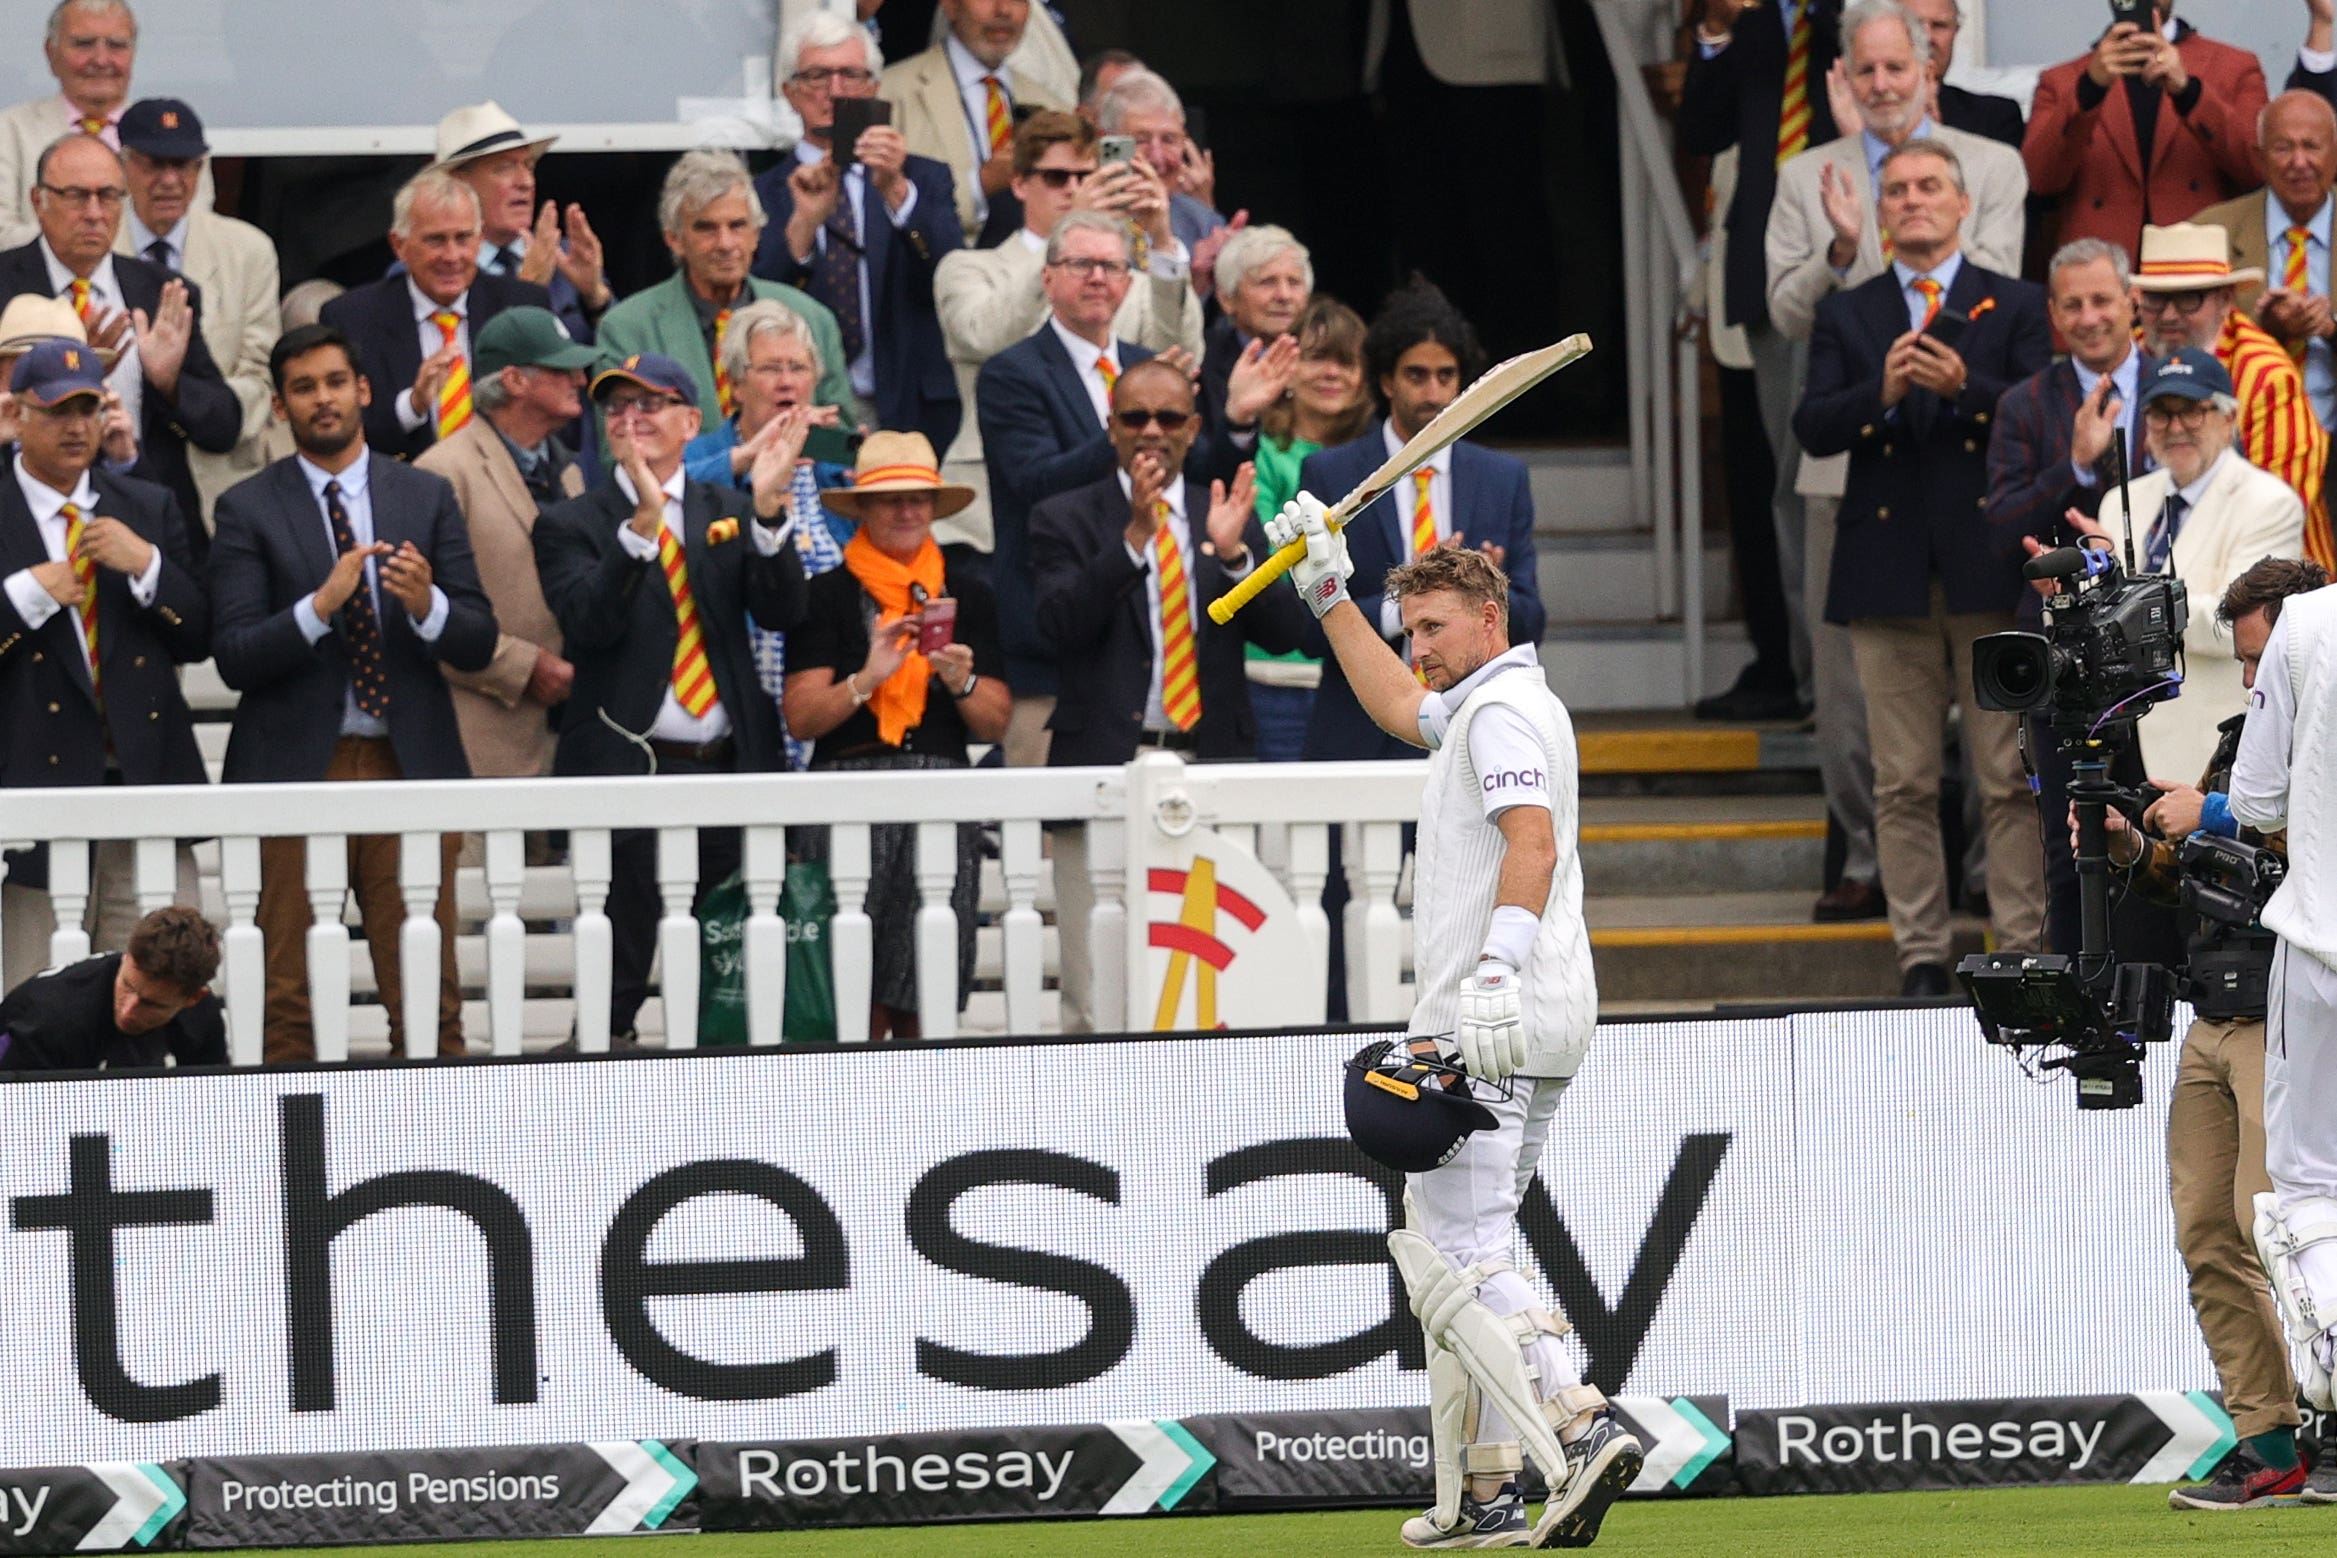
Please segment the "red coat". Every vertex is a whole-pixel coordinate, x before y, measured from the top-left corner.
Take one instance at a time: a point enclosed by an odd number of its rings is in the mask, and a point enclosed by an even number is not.
[[[2187,221],[2199,211],[2263,184],[2253,153],[2258,115],[2268,102],[2265,77],[2254,53],[2208,39],[2184,25],[2176,46],[2186,70],[2202,89],[2188,116],[2163,97],[2156,120],[2149,187],[2144,190],[2134,121],[2123,82],[2114,80],[2104,100],[2092,111],[2080,111],[2078,89],[2090,55],[2052,67],[2039,80],[2022,150],[2033,194],[2059,196],[2059,243],[2092,237],[2119,243],[2137,264],[2142,227]]]

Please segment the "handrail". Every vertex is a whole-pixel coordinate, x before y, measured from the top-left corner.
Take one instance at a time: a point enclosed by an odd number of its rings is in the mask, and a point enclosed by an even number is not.
[[[1590,7],[1598,23],[1616,81],[1619,108],[1628,140],[1642,148],[1659,148],[1668,160],[1671,144],[1647,90],[1640,67],[1651,62],[1638,57],[1618,0],[1590,0]],[[1683,292],[1692,296],[1696,275],[1701,263],[1700,248],[1684,197],[1674,179],[1656,179],[1651,200],[1667,244],[1679,266]]]

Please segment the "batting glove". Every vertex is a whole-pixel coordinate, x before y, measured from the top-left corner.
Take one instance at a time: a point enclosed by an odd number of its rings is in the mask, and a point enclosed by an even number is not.
[[[1525,1060],[1519,980],[1516,968],[1500,959],[1481,959],[1461,990],[1456,1040],[1464,1070],[1475,1079],[1500,1082],[1517,1071]]]
[[[1325,506],[1310,494],[1302,492],[1284,505],[1280,514],[1264,523],[1269,543],[1276,551],[1303,539],[1307,556],[1292,567],[1289,574],[1299,594],[1319,620],[1339,602],[1350,598],[1346,581],[1354,570],[1343,533],[1329,527]]]

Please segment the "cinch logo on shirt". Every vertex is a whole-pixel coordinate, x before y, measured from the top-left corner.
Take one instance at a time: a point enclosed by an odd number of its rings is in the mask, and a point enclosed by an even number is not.
[[[1544,789],[1547,783],[1544,771],[1538,768],[1523,770],[1506,770],[1487,773],[1482,780],[1483,792],[1490,793],[1509,788]]]

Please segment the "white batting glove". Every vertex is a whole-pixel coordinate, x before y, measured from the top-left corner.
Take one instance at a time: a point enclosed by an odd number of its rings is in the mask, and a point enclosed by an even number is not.
[[[1498,958],[1481,958],[1461,989],[1456,1040],[1463,1067],[1471,1077],[1486,1081],[1500,1081],[1515,1073],[1525,1061],[1519,976],[1515,968]]]
[[[1292,567],[1289,574],[1299,594],[1319,620],[1339,602],[1350,598],[1346,583],[1354,568],[1343,533],[1328,526],[1326,506],[1310,494],[1303,492],[1285,504],[1280,514],[1264,523],[1269,544],[1276,550],[1303,539],[1307,556]]]

